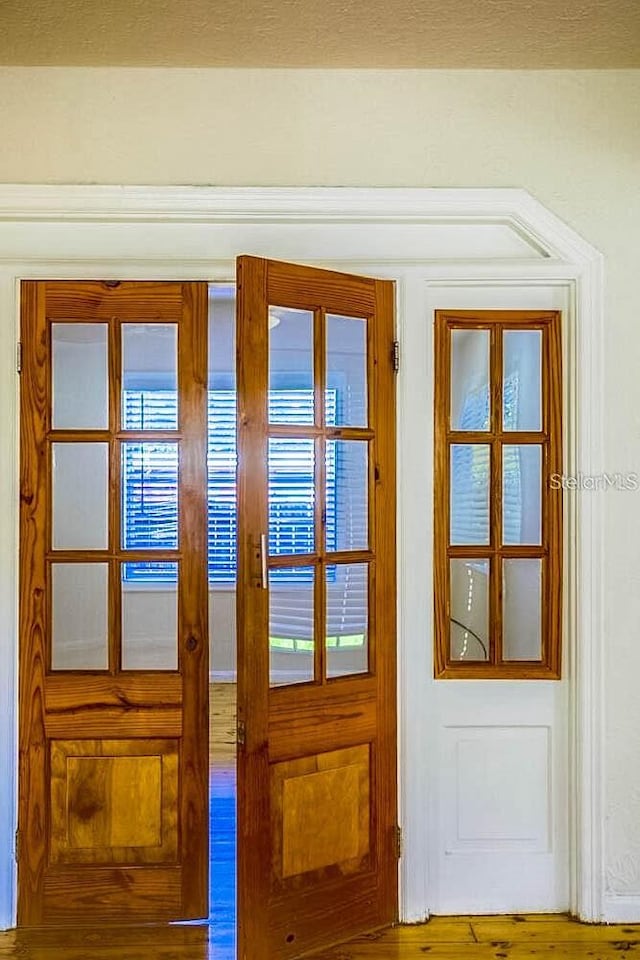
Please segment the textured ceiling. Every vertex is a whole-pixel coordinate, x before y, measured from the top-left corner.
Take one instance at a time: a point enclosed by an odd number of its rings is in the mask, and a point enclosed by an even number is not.
[[[0,65],[232,67],[534,68],[640,68],[640,0],[159,0],[0,0]]]

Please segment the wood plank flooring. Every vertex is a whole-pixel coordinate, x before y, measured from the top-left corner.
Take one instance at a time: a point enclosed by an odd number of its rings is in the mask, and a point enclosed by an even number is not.
[[[236,728],[237,688],[235,683],[212,683],[210,687],[210,765],[212,772],[219,769],[227,770],[236,763]]]
[[[235,735],[236,689],[234,684],[216,684],[211,687],[210,731],[211,735],[211,850],[210,869],[211,903],[209,924],[117,928],[91,927],[68,929],[25,930],[0,933],[0,960],[182,960],[235,960]],[[563,915],[434,918],[426,924],[392,928],[365,936],[314,954],[309,960],[433,960],[618,960],[623,957],[640,959],[640,923],[608,926],[582,925]]]
[[[536,960],[614,960],[640,958],[640,924],[601,926],[585,926],[563,916],[530,916],[524,917],[433,918],[428,924],[393,928],[315,954],[308,960],[426,960]],[[233,950],[217,943],[213,925],[176,927],[59,929],[16,931],[0,934],[0,960],[151,960],[234,960]]]

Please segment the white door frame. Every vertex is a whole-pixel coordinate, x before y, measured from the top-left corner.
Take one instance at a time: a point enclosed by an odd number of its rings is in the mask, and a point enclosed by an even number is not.
[[[0,459],[0,723],[0,930],[15,924],[15,843],[18,754],[17,733],[17,663],[19,384],[15,360],[19,326],[19,280],[25,278],[231,279],[234,254],[251,253],[326,265],[398,279],[399,342],[410,342],[408,323],[423,322],[421,363],[426,376],[431,376],[430,319],[422,314],[427,284],[563,284],[570,292],[568,470],[596,476],[603,473],[603,403],[603,362],[602,255],[524,191],[487,189],[241,188],[54,187],[0,186]],[[595,491],[568,504],[571,548],[567,560],[567,632],[570,697],[572,912],[585,921],[604,919],[603,804],[603,493]],[[430,585],[411,583],[411,554],[417,547],[407,505],[415,503],[411,449],[402,427],[413,398],[401,370],[399,381],[399,669],[401,814],[407,841],[399,875],[403,920],[423,920],[429,903],[425,814],[429,770],[416,762],[425,733],[420,727],[421,673],[432,641]],[[418,493],[430,510],[431,490]]]

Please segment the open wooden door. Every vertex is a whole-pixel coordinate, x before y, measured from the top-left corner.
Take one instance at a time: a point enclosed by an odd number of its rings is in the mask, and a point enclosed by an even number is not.
[[[24,282],[22,290],[20,691],[19,924],[33,925],[147,921],[207,917],[208,910],[208,634],[206,469],[207,441],[207,285],[202,283],[115,282]],[[164,393],[161,410],[153,405],[159,389]]]
[[[239,526],[238,625],[238,858],[239,960],[284,960],[397,919],[396,688],[395,657],[395,439],[393,351],[393,283],[242,256],[238,262]]]

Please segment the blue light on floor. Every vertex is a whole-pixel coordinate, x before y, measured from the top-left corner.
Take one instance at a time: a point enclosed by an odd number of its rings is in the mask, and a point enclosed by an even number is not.
[[[210,960],[234,960],[236,953],[235,933],[236,923],[236,785],[235,770],[213,769],[210,787],[210,901],[209,915],[210,931]]]

